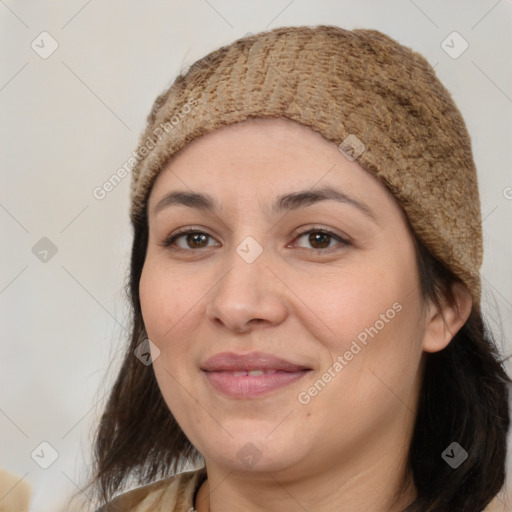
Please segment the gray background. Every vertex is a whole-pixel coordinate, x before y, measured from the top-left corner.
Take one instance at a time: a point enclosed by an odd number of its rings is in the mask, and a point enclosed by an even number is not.
[[[483,305],[502,353],[512,353],[511,221],[512,215],[511,134],[512,129],[511,0],[454,1],[399,0],[389,1],[240,1],[218,0],[168,1],[74,0],[66,2],[0,0],[1,54],[0,86],[1,152],[0,223],[3,234],[0,283],[1,345],[0,394],[1,466],[29,482],[33,490],[32,511],[64,511],[66,498],[83,486],[90,457],[91,431],[100,413],[127,334],[128,319],[123,288],[127,273],[131,238],[128,176],[102,200],[94,199],[93,189],[103,184],[127,160],[135,148],[153,100],[185,66],[209,52],[246,34],[288,25],[336,24],[344,28],[376,28],[423,54],[451,92],[466,121],[472,140],[479,178],[484,226]],[[455,30],[470,44],[457,59],[447,54],[440,44]],[[41,464],[51,462],[52,450],[39,444],[45,440],[59,455],[47,470],[40,467],[30,454]],[[51,49],[51,38],[39,35],[46,30],[59,46],[47,59],[40,56]],[[53,256],[49,243],[47,237],[58,251]],[[462,48],[454,39],[452,52]]]

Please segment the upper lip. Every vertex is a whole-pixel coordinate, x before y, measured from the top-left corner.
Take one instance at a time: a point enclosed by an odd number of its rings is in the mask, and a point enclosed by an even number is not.
[[[269,353],[255,352],[244,354],[239,354],[228,352],[224,352],[215,355],[206,360],[201,366],[201,369],[205,371],[234,371],[269,370],[295,372],[305,370],[309,370],[312,368],[299,364],[295,364],[289,361],[277,357]]]

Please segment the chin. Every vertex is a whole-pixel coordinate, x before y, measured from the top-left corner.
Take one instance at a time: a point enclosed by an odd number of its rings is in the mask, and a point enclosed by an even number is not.
[[[299,464],[301,459],[303,459],[293,446],[282,446],[280,449],[263,437],[251,436],[244,436],[242,441],[237,441],[235,437],[230,444],[223,446],[219,444],[210,447],[204,456],[206,461],[210,460],[230,471],[255,473],[264,472],[281,472],[289,470],[290,468]]]

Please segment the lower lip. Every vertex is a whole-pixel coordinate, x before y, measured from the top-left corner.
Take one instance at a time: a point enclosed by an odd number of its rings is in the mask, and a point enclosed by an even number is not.
[[[220,371],[212,372],[203,371],[212,387],[221,393],[229,397],[247,399],[260,397],[271,392],[289,385],[304,377],[311,370],[304,370],[304,371],[276,373],[257,376],[235,376],[229,373]]]

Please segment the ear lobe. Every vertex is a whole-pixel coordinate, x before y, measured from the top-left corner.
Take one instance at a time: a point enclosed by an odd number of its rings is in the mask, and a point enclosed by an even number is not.
[[[455,282],[452,286],[452,291],[455,301],[453,305],[443,298],[440,302],[441,310],[438,309],[434,303],[430,303],[426,319],[425,334],[422,345],[425,352],[433,353],[444,349],[464,324],[470,315],[472,307],[472,298],[470,293],[466,286],[459,282]]]

